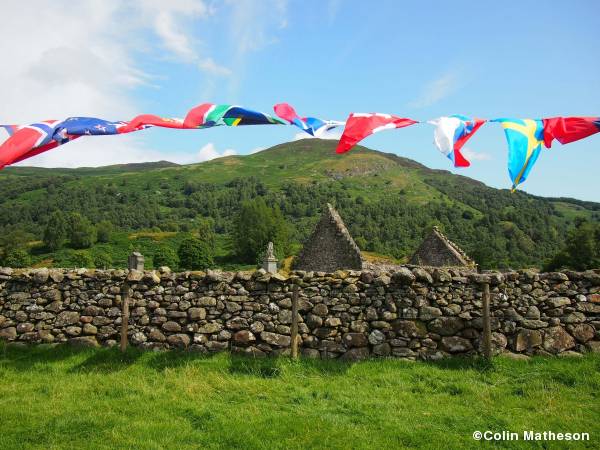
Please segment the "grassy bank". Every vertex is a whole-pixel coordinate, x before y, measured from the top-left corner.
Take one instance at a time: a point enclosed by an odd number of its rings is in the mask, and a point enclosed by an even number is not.
[[[67,348],[0,348],[0,449],[25,448],[441,448],[479,448],[482,444],[471,437],[475,430],[590,432],[591,441],[571,444],[571,448],[598,448],[600,441],[600,356],[594,354],[581,359],[534,359],[530,361],[515,361],[498,358],[490,364],[474,360],[451,360],[435,363],[377,360],[348,364],[332,361],[273,359],[252,359],[222,354],[207,356],[179,353],[158,353],[131,351],[124,356],[112,349],[82,350]],[[501,448],[565,448],[565,443],[512,442],[495,442]]]

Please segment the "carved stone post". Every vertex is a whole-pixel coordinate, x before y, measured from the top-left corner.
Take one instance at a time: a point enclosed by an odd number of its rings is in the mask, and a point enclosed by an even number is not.
[[[277,265],[278,261],[274,254],[273,242],[268,242],[267,248],[263,262],[263,269],[268,273],[277,273]]]

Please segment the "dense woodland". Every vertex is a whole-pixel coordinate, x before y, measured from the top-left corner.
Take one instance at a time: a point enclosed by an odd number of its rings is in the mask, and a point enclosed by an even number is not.
[[[339,177],[302,182],[284,176],[276,183],[266,183],[256,176],[240,176],[221,182],[204,181],[192,172],[175,167],[163,170],[150,167],[127,175],[117,171],[112,175],[96,176],[93,171],[42,170],[34,174],[16,171],[0,177],[1,216],[0,264],[16,266],[35,264],[62,266],[124,266],[126,253],[134,249],[144,250],[149,266],[168,265],[179,268],[199,269],[211,266],[232,267],[238,264],[256,264],[267,240],[274,240],[280,258],[296,253],[309,234],[327,201],[336,206],[360,248],[401,261],[408,259],[432,225],[438,225],[484,268],[557,267],[567,266],[590,267],[600,261],[600,204],[561,199],[548,199],[493,189],[467,178],[427,169],[411,168],[430,197],[416,201],[410,189],[393,188],[390,181],[372,174],[361,177]],[[589,256],[574,262],[569,255],[579,252],[569,240],[583,242],[590,247]]]

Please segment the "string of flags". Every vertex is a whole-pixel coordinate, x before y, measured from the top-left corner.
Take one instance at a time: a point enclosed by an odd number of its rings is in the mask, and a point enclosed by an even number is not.
[[[314,137],[322,137],[328,132],[340,126],[344,128],[335,153],[344,154],[369,135],[385,130],[403,128],[420,122],[416,120],[383,113],[351,113],[345,122],[299,116],[291,105],[283,102],[274,106],[275,116],[234,105],[205,103],[191,109],[184,118],[166,118],[150,114],[138,115],[128,122],[120,121],[114,122],[92,117],[70,117],[64,120],[47,120],[27,125],[0,125],[10,135],[0,146],[0,169],[57,147],[84,136],[113,135],[133,132],[152,127],[183,129],[200,129],[218,126],[273,125],[293,125]],[[463,145],[487,122],[498,122],[503,127],[508,146],[508,170],[513,190],[526,180],[540,154],[542,145],[550,149],[554,139],[564,145],[590,136],[600,131],[600,117],[559,117],[540,119],[527,119],[505,118],[490,119],[472,118],[460,115],[453,115],[436,118],[425,122],[434,126],[434,145],[457,167],[469,167],[470,163],[462,152]]]

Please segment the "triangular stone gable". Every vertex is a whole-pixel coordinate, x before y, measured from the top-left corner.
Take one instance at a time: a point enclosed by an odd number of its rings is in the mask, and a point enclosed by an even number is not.
[[[447,266],[454,267],[474,267],[476,263],[467,256],[463,250],[441,233],[437,227],[433,227],[432,232],[426,237],[412,257],[409,264],[439,267]]]
[[[328,203],[322,216],[311,235],[305,244],[294,267],[299,270],[331,272],[340,269],[362,269],[362,259],[360,250],[352,238],[338,212]]]

